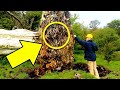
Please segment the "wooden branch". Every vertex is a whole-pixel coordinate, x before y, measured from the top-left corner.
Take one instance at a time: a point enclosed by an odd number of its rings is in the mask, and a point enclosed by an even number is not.
[[[18,21],[23,29],[24,29],[24,26],[20,20],[13,14],[9,11],[6,11],[8,14]]]
[[[31,22],[29,28],[31,30],[34,20],[34,16],[31,20]]]

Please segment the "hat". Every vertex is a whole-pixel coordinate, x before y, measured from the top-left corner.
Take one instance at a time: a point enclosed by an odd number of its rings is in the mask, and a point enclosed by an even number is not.
[[[93,35],[91,34],[87,34],[86,38],[87,37],[92,39],[93,37]]]

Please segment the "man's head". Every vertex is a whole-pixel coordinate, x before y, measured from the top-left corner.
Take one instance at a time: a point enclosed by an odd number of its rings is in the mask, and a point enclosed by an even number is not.
[[[93,35],[91,34],[87,34],[86,39],[86,41],[91,40],[93,37]]]

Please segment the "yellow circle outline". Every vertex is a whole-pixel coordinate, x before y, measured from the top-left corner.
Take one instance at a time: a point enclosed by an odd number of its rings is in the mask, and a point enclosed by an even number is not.
[[[68,28],[64,23],[60,22],[53,22],[49,23],[44,29],[43,32],[42,36],[43,34],[43,40],[47,46],[53,49],[60,49],[66,46],[68,43],[70,39],[70,32]],[[56,47],[52,46],[49,44],[47,42],[45,38],[45,32],[50,25],[52,25],[53,24],[58,24],[62,25],[67,29],[68,37],[66,41],[62,46]]]

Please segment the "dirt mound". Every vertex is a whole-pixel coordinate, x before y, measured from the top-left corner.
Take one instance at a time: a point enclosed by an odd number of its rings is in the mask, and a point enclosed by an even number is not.
[[[98,72],[100,77],[101,77],[105,76],[111,72],[111,71],[106,68],[105,67],[101,65],[97,65]],[[83,63],[78,63],[73,65],[73,69],[82,70],[88,72],[89,72],[88,69],[88,68],[87,64]]]
[[[76,63],[78,64],[73,64],[71,67],[71,64],[65,65],[61,67],[62,68],[55,70],[53,70],[50,72],[55,71],[62,72],[64,70],[68,70],[73,69],[74,71],[74,69],[78,70],[82,70],[88,72],[89,72],[88,69],[88,68],[87,64],[83,63]],[[49,71],[45,68],[37,68],[35,69],[30,69],[25,72],[28,73],[31,79],[32,78],[39,78],[45,74],[45,72]],[[105,76],[111,72],[110,70],[101,65],[98,65],[97,70],[98,68],[98,72],[100,76],[100,77],[104,77]]]
[[[36,68],[32,69],[34,68],[30,68],[22,71],[25,72],[28,74],[30,78],[34,78],[35,79],[39,78],[45,74],[45,69],[43,68]]]
[[[111,71],[101,65],[98,65],[97,70],[98,68],[98,72],[100,76],[101,77],[105,76],[111,72]]]

